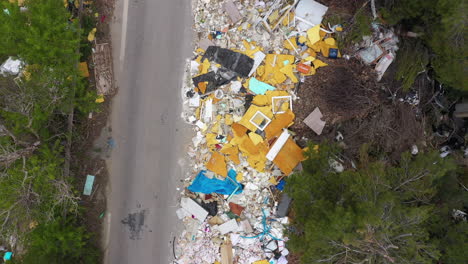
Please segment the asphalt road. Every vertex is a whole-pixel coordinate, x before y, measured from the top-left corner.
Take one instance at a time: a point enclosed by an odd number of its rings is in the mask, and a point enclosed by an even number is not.
[[[172,256],[172,241],[177,231],[175,211],[178,205],[178,192],[175,188],[180,187],[180,180],[183,176],[183,169],[180,165],[183,154],[183,144],[187,137],[187,128],[180,120],[181,103],[180,99],[184,60],[190,55],[191,9],[189,0],[117,0],[111,32],[112,34],[115,76],[119,91],[112,103],[112,111],[110,123],[116,146],[113,150],[108,165],[110,172],[109,185],[107,189],[108,205],[106,220],[107,226],[104,231],[105,263],[114,264],[120,263],[157,264],[169,264]]]

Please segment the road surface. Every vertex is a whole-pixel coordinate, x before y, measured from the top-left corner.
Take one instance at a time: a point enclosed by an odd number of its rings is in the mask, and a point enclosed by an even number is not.
[[[180,99],[184,61],[190,54],[191,30],[191,0],[116,0],[115,17],[111,26],[115,75],[119,94],[113,99],[110,124],[116,145],[108,162],[110,177],[107,193],[108,198],[106,222],[107,226],[104,231],[105,263],[112,264],[124,263],[133,264],[169,264],[173,254],[172,249],[173,238],[177,231],[175,211],[178,203],[178,192],[175,188],[180,187],[180,180],[183,176],[183,168],[178,164],[183,155],[183,144],[187,137],[187,128],[180,119],[181,103]]]

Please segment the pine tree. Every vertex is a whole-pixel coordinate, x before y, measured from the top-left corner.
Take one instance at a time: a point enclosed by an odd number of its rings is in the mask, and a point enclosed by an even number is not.
[[[399,165],[392,167],[378,161],[364,164],[354,170],[349,170],[339,173],[330,167],[330,160],[336,160],[339,154],[336,147],[323,145],[318,152],[308,151],[308,160],[304,162],[304,171],[288,178],[286,191],[293,200],[293,209],[295,216],[292,230],[289,234],[290,238],[289,244],[294,251],[302,255],[302,263],[431,263],[440,257],[436,244],[432,242],[426,224],[433,211],[433,206],[429,203],[436,193],[434,186],[436,181],[456,168],[451,161],[441,158],[435,153],[421,153],[414,157],[407,153],[403,154]]]

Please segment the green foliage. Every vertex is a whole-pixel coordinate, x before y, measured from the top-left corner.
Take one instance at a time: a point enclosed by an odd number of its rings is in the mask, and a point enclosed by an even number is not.
[[[78,205],[79,198],[69,179],[63,179],[62,170],[64,165],[62,141],[66,126],[66,115],[74,108],[78,116],[97,109],[96,93],[88,91],[88,80],[81,77],[77,66],[81,59],[86,60],[91,53],[90,43],[86,39],[86,33],[80,29],[79,19],[69,20],[70,15],[61,0],[26,0],[25,9],[21,11],[16,2],[0,0],[0,60],[11,56],[19,58],[27,65],[23,70],[22,77],[13,81],[12,77],[0,78],[0,121],[9,131],[8,136],[0,137],[1,148],[7,155],[37,141],[41,141],[40,149],[35,148],[16,157],[0,172],[0,240],[7,241],[11,235],[18,239],[18,245],[27,253],[23,256],[15,255],[16,263],[98,263],[96,249],[92,249],[89,242],[90,236],[79,223],[69,219],[78,219],[81,209]],[[93,25],[94,18],[88,18],[82,23],[87,33],[89,27]],[[33,230],[30,224],[39,223]]]
[[[62,194],[68,195],[70,193],[65,193],[60,184],[61,172],[63,164],[63,160],[60,156],[61,149],[58,145],[53,148],[54,149],[44,146],[34,155],[26,159],[21,159],[6,169],[5,175],[0,178],[0,213],[0,223],[6,223],[2,228],[2,235],[12,232],[33,221],[48,221],[52,219],[57,210],[70,206],[67,199],[61,199]]]
[[[371,26],[372,18],[366,13],[365,13],[364,9],[360,9],[355,15],[352,23],[348,25],[344,24],[345,28],[349,27],[350,31],[346,34],[344,41],[344,45],[349,45],[354,42],[358,42],[362,41],[362,36],[367,36],[372,34],[371,30]]]
[[[360,262],[379,263],[430,263],[439,258],[440,253],[436,244],[430,238],[430,231],[425,227],[433,212],[434,208],[430,203],[437,192],[435,186],[436,182],[449,173],[455,170],[455,166],[449,159],[441,159],[437,153],[420,153],[416,158],[407,153],[403,154],[398,166],[392,167],[380,162],[369,162],[355,170],[347,170],[339,174],[329,166],[330,159],[337,159],[339,152],[335,145],[321,145],[318,154],[312,150],[308,152],[308,160],[303,163],[305,171],[293,175],[287,179],[286,191],[294,201],[293,208],[296,217],[293,226],[296,231],[288,234],[291,239],[288,243],[292,250],[302,255],[302,263],[356,263]]]
[[[28,249],[27,253],[23,256],[20,262],[24,264],[61,264],[65,263],[86,264],[98,263],[98,252],[89,245],[90,234],[85,231],[83,227],[79,226],[70,218],[64,219],[59,218],[52,222],[44,224],[40,224],[26,237],[26,245]]]
[[[468,67],[468,63],[466,59],[468,52],[468,47],[464,44],[464,40],[467,34],[466,21],[465,15],[468,3],[462,0],[417,0],[411,1],[399,0],[394,2],[394,5],[388,6],[386,10],[383,10],[384,19],[391,24],[401,24],[408,29],[422,34],[422,39],[433,55],[430,61],[438,80],[447,85],[459,90],[468,91],[468,83],[466,75]],[[419,52],[418,47],[416,45],[413,52]]]
[[[66,114],[78,105],[82,111],[88,111],[96,108],[94,101],[95,95],[87,90],[87,84],[80,75],[77,65],[81,56],[77,50],[81,50],[89,56],[90,52],[89,42],[86,46],[79,46],[84,34],[80,28],[77,19],[72,22],[68,20],[69,14],[62,1],[58,0],[30,0],[26,2],[27,10],[21,11],[17,4],[6,1],[0,2],[0,9],[9,11],[0,13],[0,47],[0,56],[17,56],[28,65],[26,69],[30,76],[22,79],[19,89],[20,97],[25,98],[23,103],[16,107],[12,105],[3,108],[1,115],[17,133],[31,133],[39,136],[46,130],[52,115],[57,113]],[[82,23],[86,25],[92,23],[92,18],[90,23]]]
[[[454,210],[458,210],[467,211],[463,209],[468,208],[468,194],[460,183],[466,185],[468,181],[468,174],[461,172],[457,174],[452,173],[441,179],[438,184],[439,188],[433,202],[437,205],[433,215],[428,223],[428,230],[430,230],[432,239],[437,242],[442,254],[441,259],[443,263],[450,264],[462,263],[466,262],[466,248],[468,248],[468,223],[459,219],[454,219],[453,214]]]
[[[429,61],[429,53],[427,48],[422,44],[420,40],[414,40],[412,39],[403,41],[403,45],[397,53],[397,61],[398,69],[396,74],[396,78],[402,81],[404,90],[407,91],[411,88],[416,78],[419,73],[425,71],[426,68]]]

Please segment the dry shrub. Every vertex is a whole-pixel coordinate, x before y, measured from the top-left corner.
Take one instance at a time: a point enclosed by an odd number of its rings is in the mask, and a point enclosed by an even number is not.
[[[339,61],[344,64],[338,64],[332,65],[333,61],[327,61],[331,66],[318,69],[317,74],[308,78],[300,87],[297,94],[301,99],[294,102],[294,109],[298,122],[293,126],[293,130],[299,134],[310,138],[312,131],[302,121],[318,106],[323,115],[323,119],[327,122],[324,133],[335,124],[340,123],[355,118],[361,119],[366,117],[381,101],[375,80],[375,75],[367,68],[359,64],[347,61]]]
[[[417,117],[413,107],[404,103],[398,102],[394,104],[384,104],[366,118],[361,120],[351,120],[343,124],[341,129],[344,136],[344,141],[347,147],[346,151],[351,156],[357,156],[362,145],[367,143],[371,145],[371,149],[374,151],[387,154],[391,160],[397,160],[402,152],[409,150],[412,145],[424,141],[424,123]]]

